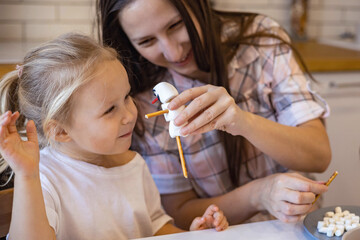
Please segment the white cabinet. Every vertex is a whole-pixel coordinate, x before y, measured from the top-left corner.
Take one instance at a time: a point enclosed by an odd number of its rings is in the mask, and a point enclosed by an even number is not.
[[[341,73],[321,73],[314,74],[315,78],[320,82],[320,86],[314,86],[317,90],[326,100],[330,106],[331,110],[330,116],[326,121],[328,133],[332,149],[332,161],[328,169],[323,174],[316,174],[317,179],[326,181],[336,169],[340,173],[331,184],[328,192],[324,194],[324,206],[341,205],[356,205],[360,206],[360,72],[343,72]]]

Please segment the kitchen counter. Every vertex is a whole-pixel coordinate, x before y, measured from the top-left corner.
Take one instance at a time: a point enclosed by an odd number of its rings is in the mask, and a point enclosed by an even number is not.
[[[342,48],[338,46],[332,46],[322,42],[309,41],[307,42],[297,42],[293,44],[299,51],[308,67],[311,72],[327,72],[350,71],[360,71],[360,50]],[[34,43],[0,43],[0,77],[5,73],[14,69],[17,63],[19,63],[29,49],[40,44],[40,43],[32,42]]]
[[[1,64],[0,62],[0,77],[4,75],[4,74],[13,70],[16,68],[16,64]]]
[[[297,49],[303,58],[307,66],[311,72],[327,72],[350,71],[360,71],[360,50],[349,49],[341,47],[329,45],[321,42],[310,41],[308,42],[298,42],[293,44]]]

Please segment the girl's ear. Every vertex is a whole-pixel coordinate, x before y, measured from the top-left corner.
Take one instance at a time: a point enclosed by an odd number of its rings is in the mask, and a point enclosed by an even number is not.
[[[70,142],[72,139],[62,125],[61,125],[55,120],[50,120],[44,130],[44,132],[48,133],[49,138],[54,140],[57,142]]]

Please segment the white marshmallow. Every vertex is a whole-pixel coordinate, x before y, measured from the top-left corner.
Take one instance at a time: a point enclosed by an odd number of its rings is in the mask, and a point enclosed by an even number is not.
[[[334,212],[328,211],[330,212],[326,212],[325,215],[325,217],[333,217],[334,216]]]
[[[341,236],[344,232],[344,229],[340,230],[342,229],[337,229],[335,232],[336,237],[337,236]]]
[[[335,230],[333,229],[328,228],[326,235],[329,237],[330,237],[334,236]]]
[[[323,233],[330,237],[334,236],[334,234],[337,236],[342,236],[345,231],[348,231],[355,228],[360,227],[360,217],[354,214],[355,213],[350,213],[348,210],[342,211],[341,207],[336,207],[333,213],[330,211],[325,213],[325,218],[324,216],[323,221],[318,221],[318,223],[317,228],[318,232]]]
[[[165,82],[159,82],[153,89],[154,95],[158,97],[160,102],[163,103],[167,103],[171,101],[172,99],[178,95],[178,91],[177,90],[174,86],[169,83]]]
[[[318,229],[325,227],[326,227],[325,222],[323,221],[318,221],[317,228]]]
[[[164,114],[165,120],[170,123],[169,124],[169,134],[171,138],[175,138],[177,136],[184,136],[180,134],[180,130],[183,126],[187,124],[187,122],[185,123],[181,126],[175,126],[174,122],[173,122],[176,117],[185,109],[184,105],[175,110],[170,110],[168,109],[168,105],[172,99],[178,95],[178,92],[176,88],[172,85],[166,82],[159,82],[153,89],[154,95],[158,97],[158,98],[162,104],[161,106],[163,110],[169,110],[169,112]]]
[[[335,213],[342,213],[342,211],[341,207],[337,206],[339,207],[335,207]]]
[[[328,230],[328,228],[327,227],[323,227],[317,230],[319,231],[317,232],[324,233],[326,234]]]
[[[328,229],[334,230],[335,228],[336,230],[336,225],[334,224],[330,224],[329,226],[328,224]]]

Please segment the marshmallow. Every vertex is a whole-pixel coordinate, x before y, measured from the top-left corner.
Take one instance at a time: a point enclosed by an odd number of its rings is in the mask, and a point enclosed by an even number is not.
[[[348,210],[342,211],[341,207],[335,207],[334,212],[330,211],[326,212],[323,221],[318,221],[317,229],[319,233],[322,233],[327,235],[327,237],[338,236],[342,236],[346,230],[347,231],[348,231],[355,228],[360,227],[360,220],[359,216],[355,215],[354,213],[350,213]]]
[[[173,122],[176,117],[185,109],[184,105],[175,110],[170,110],[168,109],[168,105],[172,99],[176,97],[178,93],[177,89],[172,85],[166,82],[159,82],[153,89],[154,94],[159,100],[162,104],[161,106],[163,110],[169,110],[169,112],[164,114],[165,120],[170,123],[169,124],[169,134],[171,138],[175,138],[177,136],[184,136],[180,134],[180,130],[183,126],[187,124],[187,122],[180,126],[175,126],[174,122]]]

